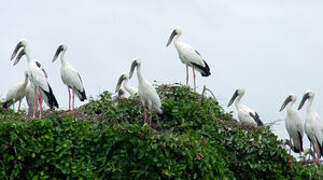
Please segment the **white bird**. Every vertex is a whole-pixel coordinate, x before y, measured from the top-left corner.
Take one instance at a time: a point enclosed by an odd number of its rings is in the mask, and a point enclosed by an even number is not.
[[[322,146],[323,136],[323,123],[320,118],[316,111],[312,108],[312,104],[315,96],[314,92],[310,90],[307,90],[303,97],[301,103],[299,104],[298,111],[302,108],[306,101],[308,102],[307,105],[305,123],[305,132],[310,142],[314,149],[314,154],[316,153],[317,155],[317,159],[316,159],[318,162],[323,152]],[[314,161],[315,159],[315,154],[314,156]]]
[[[238,112],[238,117],[241,123],[244,124],[252,125],[257,126],[262,126],[264,125],[259,116],[258,113],[246,106],[241,103],[241,99],[244,95],[245,94],[245,90],[243,89],[237,89],[233,95],[231,99],[228,104],[228,107],[230,107],[233,103],[235,100],[235,105]]]
[[[57,49],[57,50],[52,61],[52,62],[56,62],[55,61],[60,54],[61,63],[61,67],[60,71],[61,75],[61,78],[63,82],[67,87],[69,95],[69,112],[71,109],[71,97],[70,88],[72,91],[72,111],[74,114],[74,104],[75,92],[81,101],[83,101],[87,99],[85,91],[82,80],[80,75],[71,65],[64,57],[67,49],[67,47],[65,44],[61,44]]]
[[[40,98],[38,94],[35,95],[38,97],[35,97],[34,90],[34,88],[29,79],[28,78],[28,83],[26,87],[26,99],[28,106],[28,116],[32,116],[32,115],[34,111],[34,108],[36,112],[37,111],[39,104],[37,100],[35,103],[37,104],[34,104],[34,101],[35,98],[39,100],[39,98]],[[43,72],[46,78],[48,78],[47,74],[45,70],[39,62],[40,61],[35,60],[36,64]],[[45,94],[42,91],[42,96],[45,103],[49,106],[48,100]]]
[[[117,91],[117,97],[122,98],[126,98],[127,96],[126,95],[126,91],[123,87],[119,87],[121,88]]]
[[[3,108],[7,108],[12,105],[13,105],[13,112],[14,110],[14,104],[19,100],[18,111],[20,111],[21,102],[25,96],[26,94],[25,92],[27,84],[28,84],[28,75],[26,71],[25,73],[25,80],[22,82],[17,83],[12,86],[8,91],[6,96],[5,101],[3,104]]]
[[[289,150],[289,154],[291,153],[291,149],[296,153],[299,153],[304,152],[303,145],[304,125],[302,121],[300,113],[295,108],[294,110],[293,106],[296,100],[297,99],[295,94],[290,94],[285,100],[282,106],[281,107],[280,112],[284,110],[286,107],[287,115],[285,121],[285,125],[290,138],[289,143],[293,143],[289,145],[292,148]]]
[[[130,96],[134,96],[137,95],[138,91],[138,89],[134,87],[129,86],[128,83],[129,79],[129,75],[126,73],[125,73],[121,75],[118,81],[115,92],[119,92],[122,84],[123,84],[123,89],[127,91],[130,95]]]
[[[133,62],[130,69],[129,78],[131,79],[132,76],[134,72],[135,68],[137,68],[138,88],[138,93],[141,99],[143,105],[144,115],[144,125],[146,122],[146,112],[145,108],[147,107],[149,111],[150,114],[149,123],[151,127],[152,117],[152,109],[153,109],[159,113],[161,114],[162,112],[161,107],[161,103],[160,98],[155,89],[151,84],[151,83],[144,79],[141,73],[141,61],[138,59],[140,58],[134,58]]]
[[[34,96],[34,102],[38,101],[37,100],[37,97],[39,97],[39,101],[40,109],[39,118],[43,117],[42,116],[42,94],[45,95],[48,100],[51,109],[57,107],[58,109],[58,104],[56,99],[53,93],[52,89],[47,81],[46,77],[44,73],[38,66],[36,63],[35,59],[31,58],[29,50],[26,47],[26,41],[22,39],[17,45],[15,49],[12,57],[16,56],[15,55],[22,46],[23,48],[19,53],[14,63],[15,66],[20,60],[22,56],[26,55],[28,64],[27,73],[28,73],[28,77],[34,88],[34,95],[35,93],[36,95],[38,90],[39,96]],[[34,107],[33,117],[35,117],[37,107]],[[33,104],[36,105],[36,103]]]
[[[182,42],[178,40],[182,33],[180,29],[176,28],[177,29],[174,29],[170,36],[166,46],[168,47],[171,43],[174,38],[174,44],[177,50],[179,57],[182,62],[182,63],[186,65],[186,85],[188,85],[189,76],[188,67],[192,67],[193,76],[194,82],[194,91],[196,91],[196,84],[195,69],[201,73],[201,75],[206,77],[210,75],[211,75],[209,66],[208,65],[205,60],[201,57],[200,53],[188,44]]]

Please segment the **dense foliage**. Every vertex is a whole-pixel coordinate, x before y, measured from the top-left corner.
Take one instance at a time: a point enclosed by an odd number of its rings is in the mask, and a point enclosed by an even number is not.
[[[173,85],[162,85],[157,88],[162,100],[163,115],[154,114],[152,128],[142,124],[143,120],[142,108],[138,97],[126,99],[113,98],[109,92],[103,92],[97,100],[93,100],[79,108],[75,116],[68,115],[64,112],[47,112],[47,118],[26,120],[24,113],[14,113],[0,109],[2,119],[0,123],[0,175],[1,179],[47,179],[58,178],[71,179],[75,178],[92,179],[230,179],[312,179],[321,177],[315,166],[303,166],[290,156],[286,152],[281,141],[271,132],[269,127],[261,128],[243,127],[220,107],[217,102],[211,98],[203,98],[199,94],[191,92],[188,87]]]

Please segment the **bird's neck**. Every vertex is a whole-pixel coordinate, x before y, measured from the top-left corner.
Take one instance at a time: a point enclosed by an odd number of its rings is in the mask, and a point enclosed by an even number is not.
[[[61,54],[60,56],[61,62],[64,66],[66,64],[65,55],[65,51],[66,53],[65,49]]]
[[[173,42],[174,42],[176,49],[179,44],[179,35],[176,35],[174,38]]]
[[[313,112],[312,103],[313,103],[313,99],[309,99],[307,105],[307,111],[306,109],[307,113],[309,113]]]
[[[238,96],[235,101],[235,104],[236,108],[240,108],[242,105],[241,101],[242,97],[243,96]]]
[[[286,108],[288,112],[292,111],[294,109],[292,107],[294,103],[292,102],[291,102],[287,104]]]
[[[28,81],[28,76],[26,74],[25,79],[23,86],[26,87],[28,83],[29,79]]]
[[[128,85],[128,80],[127,79],[125,80],[124,81],[123,85],[125,89],[129,92],[130,89]]]
[[[141,72],[141,66],[137,66],[137,73],[138,81],[141,82],[143,81],[143,78]]]

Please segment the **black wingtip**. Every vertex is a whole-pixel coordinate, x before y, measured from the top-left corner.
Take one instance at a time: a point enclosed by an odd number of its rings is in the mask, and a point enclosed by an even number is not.
[[[47,97],[48,98],[48,102],[50,107],[50,109],[54,109],[56,108],[54,107],[59,108],[59,106],[55,96],[54,95],[51,87],[49,86],[51,85],[48,85],[49,89],[49,92],[47,92],[42,89],[42,90]]]
[[[7,102],[4,102],[2,106],[3,108],[7,109],[10,105],[9,106],[10,101],[5,101]]]
[[[260,127],[264,126],[263,122],[261,121],[260,117],[256,111],[254,116],[253,113],[250,112],[249,114],[255,121],[258,127]]]
[[[207,77],[211,75],[209,66],[208,65],[206,62],[206,61],[203,60],[203,61],[205,65],[204,67],[200,65],[193,63],[192,63],[194,67],[196,67],[200,71],[202,76],[205,77]]]
[[[81,91],[78,91],[78,96],[81,102],[82,100],[82,102],[87,99],[86,94],[84,89],[81,93]]]

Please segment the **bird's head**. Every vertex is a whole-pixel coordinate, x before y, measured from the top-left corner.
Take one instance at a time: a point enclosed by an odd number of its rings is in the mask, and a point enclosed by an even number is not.
[[[180,36],[182,33],[182,31],[178,28],[177,28],[173,30],[170,36],[166,45],[167,48],[171,43],[174,37],[176,36]]]
[[[120,89],[123,81],[125,80],[129,80],[129,77],[127,73],[122,74],[120,77],[119,77],[115,92],[117,93]]]
[[[21,41],[20,39],[16,46],[10,59],[11,60],[13,60],[16,55],[21,48],[26,48],[27,44],[27,41],[25,39],[21,39]]]
[[[132,63],[131,66],[129,74],[129,79],[131,79],[135,69],[138,65],[138,68],[141,64],[141,62],[139,58],[134,58]]]
[[[240,88],[238,89],[237,89],[230,100],[228,104],[228,108],[229,107],[233,104],[235,100],[238,96],[242,97],[245,93],[245,90],[241,88]]]
[[[302,99],[299,105],[298,110],[300,110],[304,105],[307,100],[312,100],[314,98],[315,94],[312,90],[307,90]]]
[[[64,44],[60,44],[57,49],[52,61],[52,62],[56,62],[55,61],[58,57],[61,52],[65,52],[67,50],[67,46]]]
[[[16,58],[13,65],[15,65],[20,61],[21,57],[27,54],[28,53],[29,53],[27,49],[23,48],[19,53]]]
[[[289,93],[289,95],[285,100],[280,110],[280,112],[283,111],[288,104],[294,104],[297,98],[296,95],[291,93],[290,95]]]

